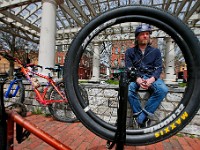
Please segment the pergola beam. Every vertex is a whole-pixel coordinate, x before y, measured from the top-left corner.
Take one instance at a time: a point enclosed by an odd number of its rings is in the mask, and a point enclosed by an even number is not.
[[[168,2],[166,4],[164,9],[167,10],[168,10],[168,9],[170,5],[172,0],[168,0]]]
[[[89,19],[82,9],[77,2],[78,1],[72,0],[70,0],[70,1],[78,11],[85,21],[86,19],[86,22],[89,22],[90,19]]]
[[[85,0],[85,2],[90,11],[92,17],[96,16],[97,15],[95,9],[94,8],[89,0]]]
[[[60,8],[66,12],[70,17],[71,15],[72,20],[73,18],[74,20],[79,26],[83,27],[84,25],[83,24],[77,17],[70,8],[65,5],[66,4],[62,4],[61,3]]]
[[[31,16],[31,15],[35,14],[35,12],[39,10],[42,6],[38,7],[39,8],[34,7],[36,8],[32,10],[25,16],[24,17],[25,20]],[[37,16],[39,15],[34,15]]]
[[[200,6],[200,1],[198,0],[196,3],[187,14],[183,20],[185,21],[183,22],[187,22],[189,19]]]
[[[0,0],[0,11],[7,10],[8,9],[17,7],[28,4],[41,1],[42,0],[13,0],[15,1],[11,0]]]
[[[175,13],[175,16],[178,16],[187,2],[187,0],[183,0]]]
[[[0,17],[0,21],[9,26],[12,28],[15,28],[22,31],[23,32],[33,36],[34,37],[39,38],[39,35],[33,33],[27,30],[25,30],[25,29],[15,25],[14,24],[4,20],[1,18]],[[1,29],[0,28],[0,30],[1,30]]]
[[[39,40],[34,40],[34,39],[27,36],[20,35],[18,32],[4,28],[1,28],[1,31],[12,34],[13,35],[17,37],[19,37],[25,40],[30,41],[34,43],[39,44]]]
[[[35,26],[30,23],[27,22],[23,19],[18,17],[7,11],[2,11],[1,13],[7,17],[12,19],[13,20],[14,20],[20,23],[25,26],[27,26],[31,29],[37,31],[35,32],[40,32],[40,31],[39,27]]]

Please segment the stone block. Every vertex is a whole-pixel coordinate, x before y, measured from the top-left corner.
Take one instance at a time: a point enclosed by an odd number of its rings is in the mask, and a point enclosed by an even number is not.
[[[181,130],[181,133],[191,134],[200,136],[200,126],[194,125],[189,125],[191,124],[188,125],[184,128]]]

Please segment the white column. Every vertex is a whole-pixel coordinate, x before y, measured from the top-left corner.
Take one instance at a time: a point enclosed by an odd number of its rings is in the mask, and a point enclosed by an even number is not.
[[[95,82],[99,82],[100,80],[100,55],[99,44],[97,43],[95,43],[94,46],[93,61],[92,77],[90,81]]]
[[[41,25],[40,40],[39,57],[38,64],[44,67],[42,68],[44,69],[40,69],[39,72],[45,75],[48,75],[49,71],[43,68],[48,67],[54,67],[55,63],[55,47],[56,29],[56,14],[57,4],[61,3],[61,1],[57,0],[43,0],[42,9],[42,18]]]
[[[166,76],[164,80],[166,84],[177,84],[176,82],[175,67],[175,55],[174,44],[173,40],[169,37],[166,37],[166,50],[165,61],[166,65],[165,63],[166,66],[165,70]]]

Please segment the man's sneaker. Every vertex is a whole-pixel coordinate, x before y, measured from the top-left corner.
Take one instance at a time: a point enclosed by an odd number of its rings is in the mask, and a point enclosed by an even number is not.
[[[151,125],[151,121],[148,117],[143,123],[144,124],[139,124],[139,127],[142,128],[149,127]]]
[[[147,128],[148,127],[151,125],[151,120],[148,118],[145,123]]]
[[[135,117],[133,117],[133,127],[134,129],[138,129],[139,128],[139,124],[137,122],[137,118]]]

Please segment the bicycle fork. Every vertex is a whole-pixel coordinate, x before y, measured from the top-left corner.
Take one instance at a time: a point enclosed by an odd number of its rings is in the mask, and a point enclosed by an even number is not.
[[[13,86],[17,81],[20,81],[18,80],[13,80],[10,84],[7,91],[6,92],[4,97],[6,98],[10,98],[15,97],[19,89],[20,89],[20,88],[18,84],[13,94],[10,93]]]

